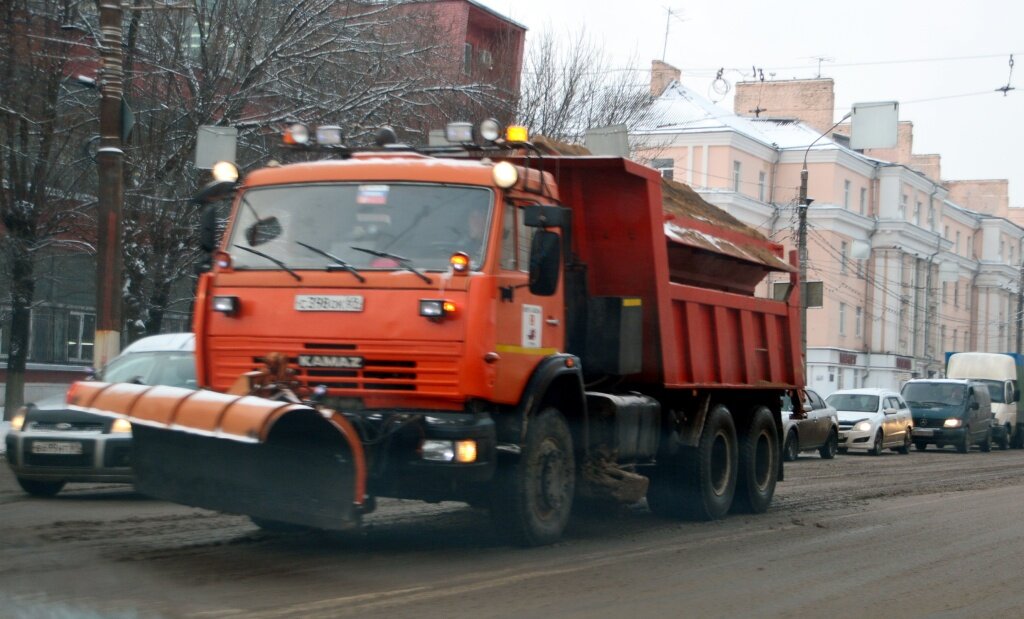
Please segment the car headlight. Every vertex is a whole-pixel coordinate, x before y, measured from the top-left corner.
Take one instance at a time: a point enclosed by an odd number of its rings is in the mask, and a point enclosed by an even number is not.
[[[952,418],[944,420],[943,427],[948,428],[957,428],[961,427],[962,423],[961,419]]]
[[[867,421],[862,421],[854,425],[853,429],[856,431],[865,432],[871,430],[871,422]]]
[[[11,427],[12,431],[21,431],[24,425],[25,419],[26,407],[22,406],[24,407],[20,407],[11,420]]]
[[[131,433],[132,429],[131,423],[125,419],[119,418],[114,421],[111,427],[110,433]]]

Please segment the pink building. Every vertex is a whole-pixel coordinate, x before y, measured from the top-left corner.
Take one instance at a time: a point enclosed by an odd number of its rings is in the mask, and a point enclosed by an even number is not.
[[[821,288],[820,306],[808,308],[808,384],[825,396],[838,389],[867,386],[896,387],[909,378],[942,375],[946,350],[1015,351],[1018,292],[1024,230],[1013,221],[1006,200],[1006,181],[942,181],[939,155],[915,155],[912,150],[912,124],[901,123],[897,148],[862,153],[849,149],[846,126],[808,146],[834,123],[832,80],[824,79],[737,84],[735,112],[720,108],[680,83],[678,71],[656,62],[652,82],[658,127],[637,131],[647,148],[641,155],[650,165],[696,189],[702,196],[773,239],[795,248],[800,171],[806,155],[809,176],[807,196],[815,200],[808,210],[808,280]],[[760,293],[774,294],[774,283],[767,284]]]

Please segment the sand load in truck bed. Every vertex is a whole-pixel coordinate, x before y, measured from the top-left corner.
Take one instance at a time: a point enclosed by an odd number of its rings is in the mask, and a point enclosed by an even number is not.
[[[755,286],[771,271],[791,272],[796,269],[783,259],[783,248],[723,210],[709,203],[689,186],[672,180],[661,179],[662,205],[665,215],[665,231],[669,254],[670,276],[673,282],[749,295],[753,295]],[[538,136],[533,143],[545,154],[567,156],[591,156],[585,147],[565,143]]]

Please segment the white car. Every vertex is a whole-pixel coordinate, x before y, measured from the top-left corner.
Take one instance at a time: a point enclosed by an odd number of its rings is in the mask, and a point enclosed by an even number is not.
[[[910,409],[899,393],[893,390],[873,388],[839,390],[828,396],[826,402],[837,410],[839,421],[839,452],[844,453],[850,450],[866,451],[873,455],[880,455],[884,449],[889,448],[904,454],[909,453],[912,442],[913,421]]]
[[[786,461],[795,461],[801,452],[813,450],[817,450],[822,458],[829,459],[834,457],[838,448],[838,419],[836,410],[826,404],[818,394],[812,390],[806,388],[803,392],[803,408],[805,416],[801,419],[794,419],[791,399],[787,396],[783,396],[782,411],[784,439],[783,456]]]

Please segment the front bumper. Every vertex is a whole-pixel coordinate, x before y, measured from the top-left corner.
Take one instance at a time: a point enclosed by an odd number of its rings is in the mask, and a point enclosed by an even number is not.
[[[866,451],[871,449],[873,445],[872,443],[875,432],[875,429],[864,431],[857,431],[850,429],[840,429],[839,433],[838,446],[840,449],[853,450],[862,450]]]
[[[368,452],[371,493],[386,496],[432,500],[459,500],[493,478],[497,462],[497,440],[494,420],[487,414],[465,413],[440,413],[431,411],[393,435]],[[425,460],[420,448],[424,440],[440,440],[449,441],[474,440],[477,444],[477,456],[475,462],[465,463]],[[386,428],[388,422],[384,416],[381,428]]]
[[[912,433],[912,438],[916,443],[935,444],[956,444],[963,440],[966,428],[926,428],[914,427]]]
[[[44,481],[133,483],[133,474],[131,463],[131,436],[127,434],[113,434],[70,432],[31,432],[11,432],[5,439],[8,464],[16,476],[26,479]],[[68,447],[68,453],[35,453],[32,446],[36,443],[47,443],[49,447],[55,444]],[[81,453],[71,453],[71,446],[77,447],[73,451]]]

